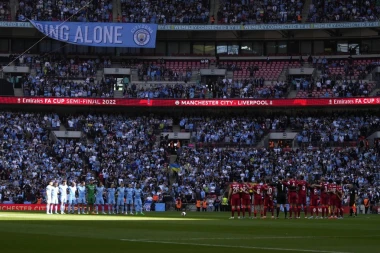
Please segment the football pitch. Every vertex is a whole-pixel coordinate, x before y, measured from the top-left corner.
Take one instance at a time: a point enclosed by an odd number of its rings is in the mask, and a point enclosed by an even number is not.
[[[229,213],[197,213],[189,212],[186,217],[181,217],[179,212],[149,213],[144,216],[98,215],[49,215],[38,213],[28,213],[0,212],[0,248],[3,253],[27,253],[31,252],[46,253],[76,252],[111,253],[128,252],[161,253],[165,252],[188,253],[254,252],[273,253],[289,252],[342,253],[380,253],[380,215],[363,215],[356,218],[347,217],[342,220],[310,220],[306,219],[292,220],[279,219],[253,220],[228,220]]]

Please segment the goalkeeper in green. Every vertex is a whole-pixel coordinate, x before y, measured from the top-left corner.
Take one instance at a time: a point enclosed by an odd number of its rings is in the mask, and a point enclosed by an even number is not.
[[[95,193],[96,185],[95,187],[94,183],[92,179],[89,184],[86,186],[87,190],[87,209],[89,214],[94,214],[94,213]]]

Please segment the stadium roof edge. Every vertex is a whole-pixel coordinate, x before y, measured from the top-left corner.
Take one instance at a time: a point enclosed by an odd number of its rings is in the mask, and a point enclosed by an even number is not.
[[[323,23],[307,23],[285,24],[266,24],[232,25],[199,25],[193,24],[189,25],[177,24],[170,24],[158,25],[158,30],[161,31],[260,31],[283,30],[307,30],[311,29],[315,30],[332,29],[341,29],[364,28],[380,28],[380,21],[375,21],[373,22],[345,22]],[[34,28],[31,23],[27,22],[0,22],[0,28]]]

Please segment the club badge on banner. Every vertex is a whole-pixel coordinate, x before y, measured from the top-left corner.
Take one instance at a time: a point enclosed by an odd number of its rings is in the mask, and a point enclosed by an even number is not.
[[[127,47],[150,48],[155,48],[156,44],[157,24],[123,23],[104,23],[98,22],[94,23],[84,22],[67,22],[33,21],[30,20],[31,24],[39,30],[43,34],[53,39],[68,43],[79,45],[97,47]]]

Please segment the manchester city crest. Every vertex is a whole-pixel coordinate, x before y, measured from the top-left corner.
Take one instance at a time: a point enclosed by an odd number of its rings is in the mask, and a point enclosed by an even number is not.
[[[142,46],[144,46],[148,44],[150,40],[151,36],[148,30],[142,28],[135,31],[133,37],[134,35],[134,41],[137,45]]]

